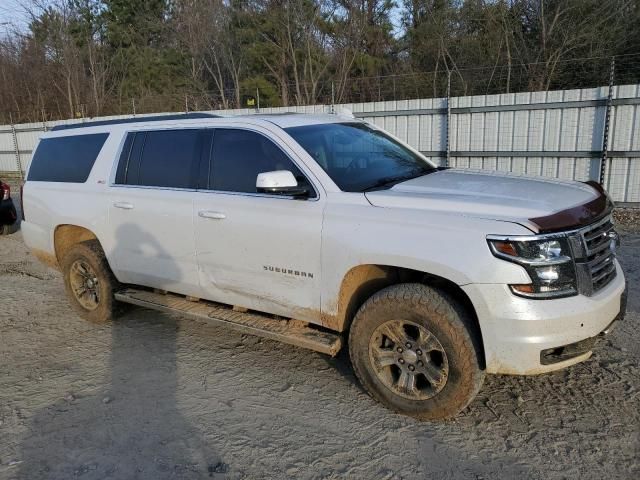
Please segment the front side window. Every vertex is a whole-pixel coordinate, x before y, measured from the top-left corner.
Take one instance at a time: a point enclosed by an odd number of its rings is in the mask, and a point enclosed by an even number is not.
[[[307,179],[280,148],[269,139],[258,133],[241,129],[221,129],[215,129],[213,141],[209,186],[212,190],[229,192],[256,193],[256,181],[259,173],[281,170],[288,170],[292,172],[300,185],[308,185]]]
[[[387,188],[397,183],[436,171],[427,161],[381,131],[362,123],[338,123],[320,124],[286,128],[285,131],[305,149],[343,191],[360,192],[380,188]]]
[[[116,183],[121,184],[173,188],[195,188],[195,171],[198,167],[201,138],[200,131],[196,129],[182,129],[178,130],[163,130],[131,133],[125,142],[116,176]]]

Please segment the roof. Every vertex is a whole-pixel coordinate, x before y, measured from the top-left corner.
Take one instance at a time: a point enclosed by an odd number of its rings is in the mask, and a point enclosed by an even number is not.
[[[313,114],[295,113],[264,114],[258,114],[244,115],[236,117],[228,117],[231,118],[237,118],[258,119],[270,122],[284,129],[284,128],[327,123],[336,123],[348,121],[359,121],[355,118],[342,115],[330,114]]]
[[[154,122],[158,121],[177,120],[199,119],[206,118],[218,118],[221,116],[212,114],[197,112],[192,113],[145,116],[110,120],[94,121],[62,125],[58,125],[52,128],[51,131],[56,131],[72,129],[121,124]]]
[[[233,115],[225,116],[202,112],[192,112],[194,113],[157,115],[108,120],[103,120],[69,124],[55,126],[49,131],[53,132],[64,131],[86,128],[116,125],[137,124],[156,122],[188,120],[212,120],[225,118],[229,120],[244,120],[249,121],[254,120],[265,121],[284,129],[285,128],[318,124],[335,123],[349,121],[353,122],[358,120],[352,117],[342,115],[330,114],[322,114],[286,113]]]

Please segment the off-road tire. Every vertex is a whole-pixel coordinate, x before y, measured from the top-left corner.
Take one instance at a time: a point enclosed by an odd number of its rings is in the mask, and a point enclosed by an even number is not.
[[[452,298],[444,292],[425,285],[411,283],[388,287],[375,294],[364,303],[354,318],[349,335],[349,349],[351,362],[357,377],[364,388],[373,398],[394,411],[424,420],[434,420],[454,417],[472,401],[482,386],[485,374],[481,366],[480,341],[473,329],[467,312]],[[445,353],[448,364],[448,375],[442,389],[427,399],[406,398],[384,384],[377,373],[369,352],[370,342],[377,328],[392,320],[408,321],[423,327],[436,337]]]
[[[14,233],[18,231],[19,228],[17,220],[14,224],[10,225],[4,225],[0,226],[0,236],[5,235],[9,235]]]
[[[61,269],[63,274],[66,292],[71,304],[80,317],[90,322],[99,324],[109,322],[115,318],[120,307],[114,296],[114,292],[118,290],[119,284],[115,278],[109,266],[104,253],[98,241],[92,240],[78,243],[70,248],[61,261]],[[71,285],[71,269],[76,261],[85,262],[93,271],[98,281],[98,288],[99,298],[96,309],[86,309],[75,296]]]

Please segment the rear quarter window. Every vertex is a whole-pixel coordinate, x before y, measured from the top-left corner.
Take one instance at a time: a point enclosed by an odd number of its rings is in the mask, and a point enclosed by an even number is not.
[[[44,181],[51,182],[84,183],[88,177],[99,153],[108,137],[109,133],[99,133],[51,138],[43,139],[39,144],[33,157],[29,170],[27,181]]]

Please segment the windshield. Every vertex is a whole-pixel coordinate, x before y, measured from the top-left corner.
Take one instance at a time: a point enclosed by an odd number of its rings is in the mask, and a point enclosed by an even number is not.
[[[286,132],[294,138],[317,162],[343,191],[360,192],[380,188],[388,188],[396,183],[420,176],[437,170],[421,157],[391,138],[383,132],[362,123],[328,123],[286,128]]]

